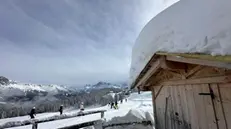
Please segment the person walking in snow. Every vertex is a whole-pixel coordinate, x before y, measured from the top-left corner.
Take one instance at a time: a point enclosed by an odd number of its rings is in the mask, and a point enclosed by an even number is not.
[[[118,102],[116,100],[114,107],[114,109],[118,109]]]
[[[111,104],[111,110],[114,106],[114,103],[112,101]]]
[[[59,109],[60,115],[64,114],[63,113],[63,105],[61,105]]]
[[[83,111],[84,111],[84,103],[82,101],[80,105],[80,110]]]
[[[80,110],[79,114],[80,116],[84,116],[84,111],[83,113],[84,109],[84,103],[82,101],[80,105]]]
[[[33,107],[31,110],[30,114],[29,114],[32,120],[33,118],[34,120],[36,113],[35,109],[37,108]]]
[[[138,90],[138,94],[140,94],[140,87],[137,87]]]

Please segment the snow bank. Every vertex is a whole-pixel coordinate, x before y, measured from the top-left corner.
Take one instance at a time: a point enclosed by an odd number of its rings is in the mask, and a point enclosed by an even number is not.
[[[154,125],[154,121],[153,114],[150,113],[150,112],[142,110],[143,109],[131,109],[125,116],[121,117],[116,117],[112,118],[110,121],[106,121],[108,122],[104,125],[118,124],[121,123],[129,123],[138,122],[147,121],[151,121],[152,125]],[[107,127],[107,129],[125,129],[123,128],[130,129],[153,129],[153,127],[149,125],[150,126],[146,126],[141,124],[135,124],[131,125],[116,126],[112,127]]]
[[[155,52],[160,51],[172,52],[183,53],[205,53],[213,55],[231,55],[231,14],[230,16],[231,8],[231,0],[182,0],[168,8],[159,14],[150,21],[144,28],[137,39],[133,49],[132,56],[132,60],[130,74],[130,83],[133,83],[134,81]]]

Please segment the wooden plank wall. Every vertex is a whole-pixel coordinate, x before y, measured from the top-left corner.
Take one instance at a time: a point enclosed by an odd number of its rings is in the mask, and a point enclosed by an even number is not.
[[[201,85],[168,86],[164,86],[159,94],[156,99],[156,101],[157,129],[231,129],[231,84],[199,84]],[[199,95],[199,93],[210,93],[210,88],[214,93],[215,97],[214,99],[209,95]],[[155,87],[155,95],[158,91],[159,87]]]
[[[217,117],[218,121],[219,129],[231,129],[231,84],[229,83],[227,84],[215,84],[211,86],[214,92],[215,96],[215,101],[214,99],[216,113],[218,114]]]

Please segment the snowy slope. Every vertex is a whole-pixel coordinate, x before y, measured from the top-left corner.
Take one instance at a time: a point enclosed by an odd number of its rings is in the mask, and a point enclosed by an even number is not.
[[[139,95],[136,93],[132,94],[128,99],[128,102],[124,102],[123,104],[119,104],[119,109],[117,110],[112,109],[108,106],[101,107],[89,109],[86,109],[86,111],[96,110],[103,109],[107,110],[105,114],[106,121],[111,122],[115,122],[115,119],[118,119],[118,117],[122,117],[120,118],[131,116],[134,118],[134,113],[136,114],[135,116],[139,116],[139,119],[141,116],[143,120],[148,111],[153,117],[152,101],[150,101],[151,95],[150,91],[146,93],[141,93],[143,94]],[[85,121],[96,120],[100,118],[100,114],[92,114],[94,115],[90,115],[82,117],[78,117],[69,119],[61,120],[39,124],[39,129],[51,129],[63,127],[72,125],[80,123]],[[27,120],[30,118],[27,116],[23,116],[21,117],[10,118],[4,119],[0,119],[0,124],[1,124],[12,121],[20,121]],[[37,115],[36,118],[41,119],[42,119],[59,114],[57,113],[43,113]],[[31,129],[31,125],[27,126],[19,127],[13,129]],[[75,110],[71,111],[65,112],[65,114],[70,114],[78,112],[80,110]],[[134,121],[136,120],[134,119],[130,119]]]
[[[132,56],[132,60],[130,74],[130,83],[134,82],[134,81],[146,64],[148,62],[155,52],[160,51],[172,52],[185,53],[205,53],[213,55],[231,55],[231,15],[230,16],[231,8],[231,0],[182,0],[171,6],[159,14],[150,21],[144,28],[137,39],[133,49]]]

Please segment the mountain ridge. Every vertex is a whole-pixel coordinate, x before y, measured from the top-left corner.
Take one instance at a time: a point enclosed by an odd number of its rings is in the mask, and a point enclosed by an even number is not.
[[[37,84],[27,83],[23,83],[11,80],[5,77],[1,76],[0,77],[0,95],[1,99],[0,102],[17,101],[36,101],[41,99],[42,100],[46,99],[53,100],[58,98],[67,97],[71,95],[76,94],[79,92],[87,92],[95,90],[99,90],[107,88],[118,89],[124,89],[129,86],[124,83],[120,83],[116,84],[107,82],[101,81],[95,84],[88,84],[83,87],[84,88],[71,87],[63,85],[50,84],[48,85]]]

